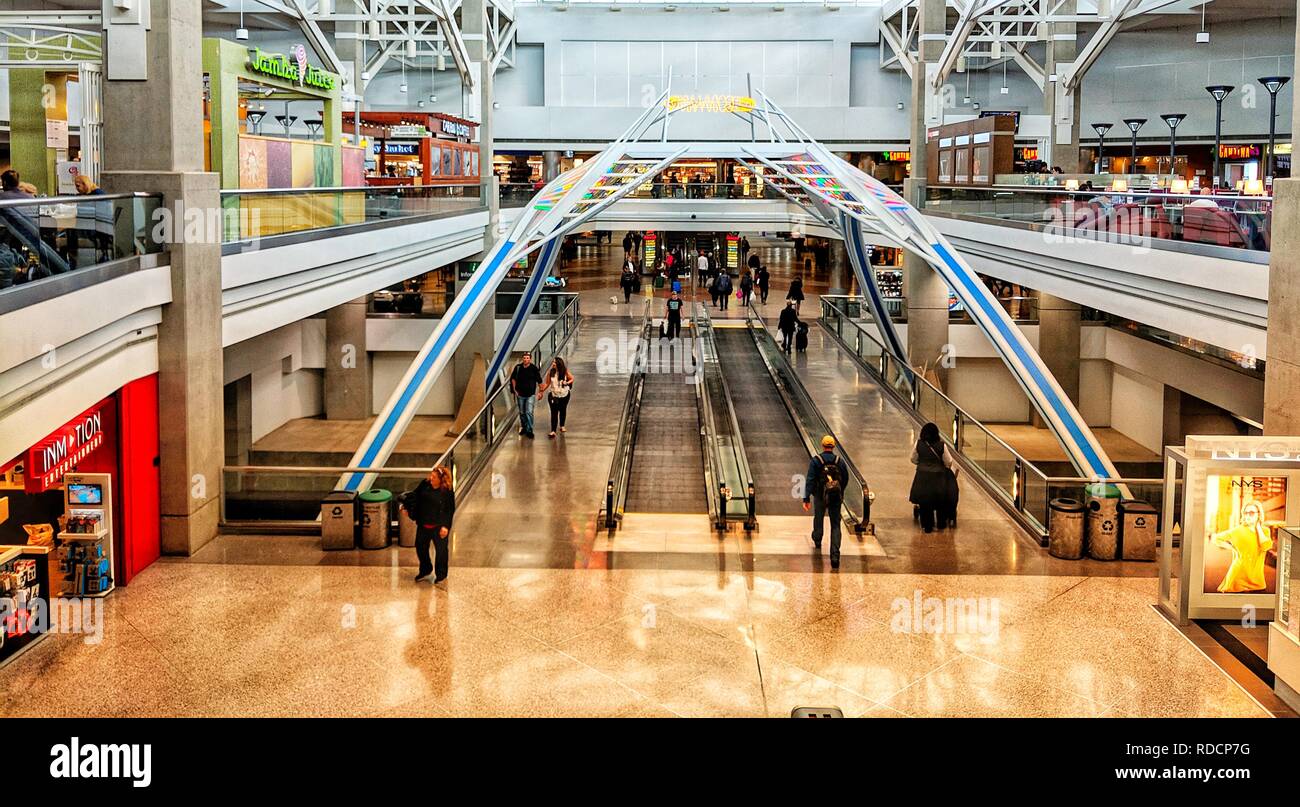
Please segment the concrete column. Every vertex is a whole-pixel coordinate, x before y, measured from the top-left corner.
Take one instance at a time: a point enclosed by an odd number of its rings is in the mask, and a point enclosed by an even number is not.
[[[1266,435],[1300,435],[1300,408],[1294,404],[1300,396],[1300,178],[1275,179],[1270,262],[1268,318],[1268,337],[1265,378],[1264,427]],[[1292,131],[1300,133],[1300,104],[1294,104]],[[1300,26],[1296,33],[1296,53],[1300,55]]]
[[[848,252],[843,241],[836,239],[831,239],[829,249],[829,286],[832,293],[848,293],[852,271],[849,263]],[[859,290],[859,294],[865,294],[865,290]]]
[[[1055,84],[1048,83],[1044,88],[1044,112],[1054,124],[1050,127],[1049,144],[1047,154],[1049,167],[1061,167],[1065,173],[1081,173],[1083,162],[1080,155],[1081,107],[1082,86],[1078,87],[1070,94],[1058,94],[1058,88],[1063,87],[1063,82],[1059,81]],[[1060,66],[1073,63],[1078,56],[1077,26],[1072,23],[1057,23],[1049,26],[1049,38],[1046,49],[1045,73],[1049,75],[1062,72]],[[1074,13],[1076,4],[1072,2],[1064,6],[1060,13]]]
[[[362,297],[326,311],[326,348],[324,382],[324,406],[326,419],[363,420],[372,415],[372,376],[366,336],[366,298]]]
[[[1162,446],[1179,445],[1184,444],[1184,435],[1182,431],[1181,411],[1182,407],[1182,392],[1174,387],[1166,385],[1164,389],[1164,399],[1162,427]]]
[[[492,170],[494,129],[494,79],[490,53],[487,43],[488,9],[486,0],[466,0],[462,5],[461,31],[469,54],[475,86],[466,96],[466,115],[478,121],[478,135],[481,196],[489,210],[489,224],[485,237],[485,250],[495,243],[500,216],[497,178]]]
[[[203,172],[201,24],[199,4],[152,0],[152,26],[147,35],[148,79],[143,81],[104,81],[104,185],[109,192],[144,191],[161,193],[174,220],[170,250],[172,302],[164,307],[159,333],[160,398],[164,403],[160,448],[162,552],[189,555],[217,535],[223,453],[223,370],[221,307],[221,227],[194,241],[185,241],[184,210],[201,210],[205,215],[220,208],[217,174]],[[111,65],[114,55],[110,47],[105,55]]]
[[[1080,381],[1080,366],[1081,318],[1079,305],[1045,293],[1039,293],[1039,353],[1048,369],[1076,408],[1079,403]],[[1033,421],[1040,428],[1045,428],[1046,424],[1035,411]]]
[[[543,181],[548,182],[554,179],[560,172],[560,164],[561,152],[552,150],[543,152]]]
[[[927,262],[909,251],[904,253],[904,294],[907,299],[908,332],[907,337],[908,360],[914,367],[928,364],[935,369],[941,382],[946,381],[947,369],[937,362],[948,344],[948,289],[946,284]],[[926,64],[937,61],[942,55],[946,25],[946,8],[944,0],[919,0],[919,60],[913,71],[910,113],[911,117],[910,145],[912,165],[911,176],[904,182],[904,196],[914,207],[921,208],[924,204],[927,170],[926,139],[926,99],[935,92],[926,81]]]

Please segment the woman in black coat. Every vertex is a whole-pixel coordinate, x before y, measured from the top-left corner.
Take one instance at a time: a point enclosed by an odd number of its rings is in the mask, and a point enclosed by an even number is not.
[[[794,304],[796,313],[799,313],[801,309],[801,304],[805,298],[802,279],[796,276],[791,282],[786,299]]]
[[[911,502],[919,508],[921,525],[925,533],[931,533],[935,527],[943,529],[956,520],[957,488],[956,477],[958,470],[955,459],[942,441],[938,428],[934,423],[926,423],[921,430],[919,439],[911,456],[911,461],[917,467],[909,498]]]
[[[438,466],[433,469],[428,478],[422,481],[408,498],[406,505],[407,511],[417,525],[416,550],[419,561],[419,571],[415,579],[417,583],[427,579],[430,573],[434,573],[434,584],[445,580],[448,573],[449,551],[449,538],[455,510],[455,503],[451,473],[446,467]],[[436,560],[431,563],[429,549],[432,542],[436,553]]]

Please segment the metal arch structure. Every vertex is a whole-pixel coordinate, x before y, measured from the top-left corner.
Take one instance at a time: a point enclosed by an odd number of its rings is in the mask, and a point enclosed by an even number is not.
[[[874,281],[867,243],[879,243],[912,251],[930,264],[944,279],[987,336],[1082,476],[1117,479],[1118,473],[1094,435],[1037,354],[977,274],[924,216],[883,184],[838,157],[807,135],[776,103],[759,91],[756,99],[727,96],[671,96],[667,90],[623,134],[596,157],[556,178],[536,195],[505,237],[495,244],[434,329],[352,459],[349,467],[378,468],[385,464],[413,416],[509,270],[520,259],[540,250],[540,257],[505,336],[496,349],[487,378],[489,388],[497,384],[551,266],[559,241],[682,157],[733,158],[760,172],[783,196],[845,239],[858,284],[888,345],[904,364],[911,366]],[[667,140],[668,125],[673,115],[701,111],[733,115],[749,123],[754,139],[746,142],[676,142]],[[373,474],[349,473],[339,480],[341,490],[361,491],[373,481]]]

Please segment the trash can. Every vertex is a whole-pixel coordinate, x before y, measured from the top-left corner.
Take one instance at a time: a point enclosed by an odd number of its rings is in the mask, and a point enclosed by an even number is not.
[[[414,547],[418,525],[409,515],[404,506],[411,492],[406,492],[397,496],[395,500],[398,511],[399,533],[399,546],[404,547]]]
[[[1069,559],[1081,559],[1084,551],[1085,519],[1086,509],[1083,503],[1071,498],[1057,498],[1050,501],[1049,506],[1051,511],[1048,548],[1049,554],[1055,557]]]
[[[1119,492],[1116,486],[1108,484],[1094,484],[1087,487],[1087,552],[1090,557],[1099,560],[1115,560],[1119,558],[1119,529],[1118,516]]]
[[[1156,557],[1157,512],[1154,506],[1144,500],[1126,499],[1119,502],[1121,555],[1124,560],[1154,561]]]
[[[361,546],[365,549],[380,549],[389,546],[389,508],[392,498],[391,492],[383,489],[371,489],[361,494]]]
[[[321,530],[323,550],[355,549],[357,537],[357,520],[356,493],[349,491],[332,491],[323,498],[321,505]]]

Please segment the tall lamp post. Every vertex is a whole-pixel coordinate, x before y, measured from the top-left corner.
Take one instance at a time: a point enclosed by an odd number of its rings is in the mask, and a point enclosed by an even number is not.
[[[1276,100],[1278,91],[1291,79],[1287,76],[1270,76],[1257,79],[1270,93],[1269,141],[1268,150],[1268,169],[1266,177],[1270,180],[1274,177],[1275,167]]]
[[[1214,171],[1212,187],[1217,187],[1221,178],[1220,171],[1220,160],[1222,112],[1222,106],[1224,101],[1234,88],[1234,85],[1212,85],[1204,88],[1212,95],[1216,103],[1215,137],[1213,169]]]
[[[1147,121],[1145,118],[1130,118],[1123,121],[1131,131],[1131,160],[1129,174],[1136,174],[1137,142],[1138,131],[1144,126]]]
[[[1161,115],[1162,119],[1170,129],[1170,161],[1171,159],[1170,173],[1171,179],[1175,172],[1176,136],[1176,130],[1179,124],[1186,118],[1186,114],[1182,113],[1170,113]]]
[[[1104,136],[1114,125],[1110,123],[1093,123],[1091,125],[1098,137],[1097,166],[1096,173],[1101,175],[1102,171]]]

